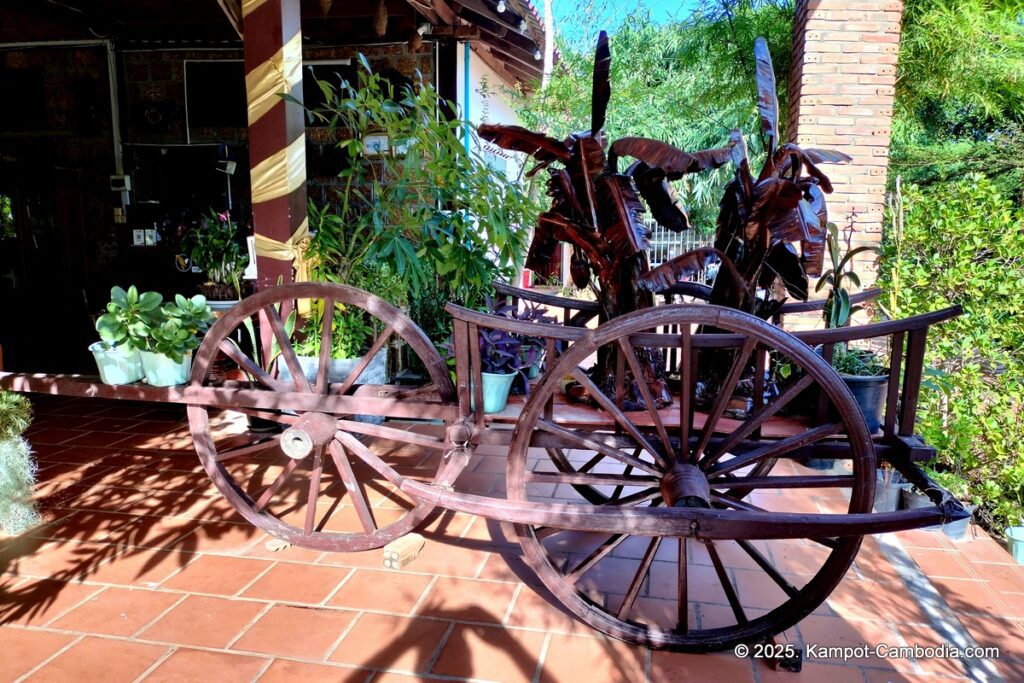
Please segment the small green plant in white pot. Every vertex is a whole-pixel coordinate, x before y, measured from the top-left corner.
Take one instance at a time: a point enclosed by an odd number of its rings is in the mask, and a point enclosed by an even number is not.
[[[101,379],[105,384],[118,385],[140,381],[144,374],[139,351],[144,347],[143,339],[148,317],[154,315],[162,301],[161,295],[153,291],[140,294],[135,286],[131,286],[126,290],[115,285],[111,290],[111,298],[106,308],[106,312],[97,319],[96,328],[102,340],[89,346],[97,363]]]
[[[173,303],[169,303],[160,308],[156,314],[148,318],[144,337],[146,345],[141,352],[142,362],[147,382],[155,386],[171,386],[185,383],[190,375],[193,351],[199,346],[199,338],[210,326],[213,316],[204,296],[196,295],[189,299],[177,294]]]
[[[22,435],[31,423],[32,409],[28,399],[19,394],[0,391],[0,536],[21,534],[38,525],[42,520],[32,500],[36,467],[30,448]]]

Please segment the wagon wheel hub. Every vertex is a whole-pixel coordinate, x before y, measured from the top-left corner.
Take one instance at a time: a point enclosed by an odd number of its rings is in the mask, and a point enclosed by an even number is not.
[[[280,446],[286,455],[295,460],[300,460],[309,456],[315,448],[325,445],[332,440],[336,432],[336,417],[322,413],[306,413],[292,426],[284,431],[281,438]]]
[[[705,473],[695,465],[687,463],[675,463],[660,479],[660,489],[666,504],[672,507],[711,508],[711,501],[710,487]]]

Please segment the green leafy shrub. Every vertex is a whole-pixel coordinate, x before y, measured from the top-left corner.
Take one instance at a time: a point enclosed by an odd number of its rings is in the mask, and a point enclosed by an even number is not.
[[[22,533],[39,524],[40,518],[32,499],[36,468],[28,443],[21,436],[31,423],[32,409],[28,399],[21,395],[7,392],[0,392],[0,535],[13,535]]]
[[[991,181],[979,175],[972,175],[924,190],[912,185],[897,190],[890,203],[889,224],[881,261],[880,282],[887,294],[883,306],[893,317],[904,317],[955,304],[963,306],[965,315],[931,329],[926,363],[930,366],[919,409],[919,433],[940,452],[933,468],[948,483],[981,506],[982,520],[995,527],[1021,521],[1024,512],[1024,326],[1024,213],[1005,199]]]
[[[420,80],[398,91],[361,59],[357,82],[318,82],[327,104],[309,115],[325,124],[343,156],[336,199],[325,207],[310,206],[311,241],[306,254],[312,262],[312,278],[359,286],[415,313],[434,313],[436,294],[468,306],[482,306],[495,278],[513,276],[524,255],[529,230],[538,209],[516,182],[487,163],[472,130],[467,131],[460,119],[449,120],[438,112],[444,102],[430,83]],[[366,149],[367,136],[388,140],[380,150]],[[434,325],[434,319],[415,320],[426,327]]]

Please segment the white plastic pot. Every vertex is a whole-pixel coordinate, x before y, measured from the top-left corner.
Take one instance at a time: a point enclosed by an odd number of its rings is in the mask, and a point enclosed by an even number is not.
[[[113,385],[120,385],[138,382],[143,378],[144,372],[139,351],[127,351],[122,347],[115,347],[106,342],[100,341],[90,345],[88,349],[93,355],[96,362],[101,380],[104,384]]]

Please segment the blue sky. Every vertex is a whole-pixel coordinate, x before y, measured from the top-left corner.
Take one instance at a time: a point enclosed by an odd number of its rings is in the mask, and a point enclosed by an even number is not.
[[[579,30],[581,23],[590,23],[596,26],[612,27],[626,14],[642,6],[646,7],[651,11],[653,19],[658,23],[685,18],[699,4],[699,0],[553,0],[556,29],[561,33],[572,34]],[[543,0],[532,0],[539,13],[543,7]],[[581,17],[593,12],[594,18],[581,22]]]

